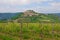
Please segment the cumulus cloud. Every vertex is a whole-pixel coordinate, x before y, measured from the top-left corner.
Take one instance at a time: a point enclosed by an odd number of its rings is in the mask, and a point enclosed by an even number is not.
[[[53,2],[49,4],[51,5],[50,9],[58,11],[60,11],[60,2]]]
[[[56,2],[54,0],[0,0],[0,12],[18,12],[19,11],[29,10],[29,9],[34,10],[38,12],[45,12],[46,13],[46,12],[60,12],[60,2]],[[37,3],[36,5],[32,3]],[[46,4],[43,3],[46,2]],[[33,4],[33,6],[31,4]],[[38,5],[37,5],[38,4]],[[48,5],[47,4],[48,4]],[[43,6],[42,6],[43,5]],[[24,7],[23,6],[24,6]],[[29,7],[28,7],[29,6]]]
[[[49,2],[49,4],[48,2],[49,6],[40,6],[36,7],[36,11],[44,13],[59,13],[60,11],[60,2]]]
[[[19,5],[23,5],[33,3],[35,2],[38,3],[49,1],[54,1],[52,0],[0,0],[0,4],[5,4],[16,5],[16,4]]]
[[[54,3],[50,3],[50,5],[56,8],[56,7],[60,7],[60,2],[52,2]]]

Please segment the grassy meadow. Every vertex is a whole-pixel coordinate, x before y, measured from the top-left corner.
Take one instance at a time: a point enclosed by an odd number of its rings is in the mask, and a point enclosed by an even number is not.
[[[7,23],[0,23],[0,40],[60,40],[60,23],[16,23],[12,22],[14,23],[9,22]]]

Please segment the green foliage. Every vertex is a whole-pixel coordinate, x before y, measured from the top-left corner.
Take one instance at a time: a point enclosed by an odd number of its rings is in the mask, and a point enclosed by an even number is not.
[[[17,15],[12,17],[11,20],[14,20],[20,17],[23,17],[23,13],[21,12],[22,13],[17,13]]]
[[[22,23],[22,27],[21,28],[21,23],[13,23],[10,22],[6,23],[0,23],[0,39],[5,40],[20,40],[20,38],[24,40],[33,40],[31,39],[38,40],[43,40],[44,38],[44,40],[48,38],[49,39],[54,40],[51,38],[57,39],[55,40],[59,39],[60,40],[59,37],[60,39],[60,28],[59,30],[60,26],[60,23]],[[54,24],[54,25],[53,26],[53,24]]]
[[[16,21],[20,20],[22,22],[34,22],[32,23],[41,22],[60,22],[60,18],[58,16],[50,14],[52,15],[48,14],[50,15],[48,15],[40,13],[35,13],[33,14],[37,14],[39,15],[28,16],[30,15],[24,16],[24,13],[22,11],[21,13],[17,13],[15,17],[14,15],[11,19],[6,19],[0,20],[0,23],[6,22],[5,23],[9,21],[10,20],[12,22],[17,19],[19,19]]]
[[[39,13],[33,13],[35,14],[39,14],[37,15],[29,16],[26,14],[28,16],[24,16],[24,13],[20,13],[15,16],[11,18],[11,20],[15,20],[21,18],[20,20],[24,20],[22,22],[60,22],[60,18],[58,16],[51,14],[52,15],[48,14],[50,15]],[[29,21],[27,21],[27,20],[28,20]]]

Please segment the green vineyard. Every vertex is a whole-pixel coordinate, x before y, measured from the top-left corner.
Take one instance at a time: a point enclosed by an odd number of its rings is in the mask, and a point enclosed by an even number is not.
[[[0,40],[60,40],[60,23],[17,23],[11,22],[13,23],[9,22],[7,23],[0,23]]]

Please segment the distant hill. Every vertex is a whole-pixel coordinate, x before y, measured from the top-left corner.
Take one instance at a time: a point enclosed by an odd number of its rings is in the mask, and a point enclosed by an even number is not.
[[[57,15],[49,14],[38,13],[32,10],[28,10],[24,12],[17,15],[12,18],[14,20],[16,21],[14,22],[60,22],[60,19]]]
[[[0,13],[0,20],[7,19],[11,19],[13,16],[17,16],[16,15],[21,13],[22,12],[19,12],[15,13]]]
[[[50,15],[55,16],[56,18],[56,16],[60,18],[60,13],[52,13],[47,15]]]
[[[0,13],[0,19],[9,19],[17,14],[13,13]]]
[[[60,20],[59,16],[58,16],[54,14],[48,14],[38,13],[32,10],[28,10],[24,12],[14,13],[0,13],[0,23],[3,19],[4,22],[60,22]]]
[[[60,13],[56,13],[54,14],[60,17]]]

